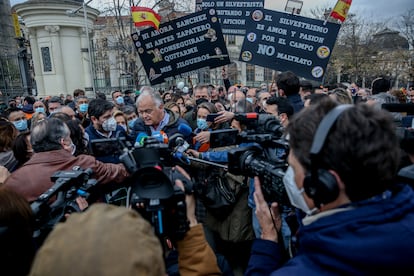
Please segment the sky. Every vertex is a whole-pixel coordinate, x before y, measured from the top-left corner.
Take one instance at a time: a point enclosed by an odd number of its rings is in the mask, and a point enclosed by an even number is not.
[[[350,11],[352,13],[356,13],[357,15],[366,16],[376,22],[381,21],[395,17],[404,13],[410,9],[414,9],[414,0],[353,0]],[[306,15],[309,10],[318,7],[322,8],[333,7],[337,0],[302,0],[303,2],[302,15]],[[284,10],[287,0],[265,0],[265,8],[276,10]],[[93,0],[90,5],[99,9],[98,6],[103,0]],[[12,6],[18,3],[26,2],[23,0],[10,0]],[[195,2],[194,0],[189,1]]]

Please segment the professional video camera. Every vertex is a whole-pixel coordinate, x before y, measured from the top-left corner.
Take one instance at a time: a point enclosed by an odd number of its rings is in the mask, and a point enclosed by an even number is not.
[[[242,145],[246,143],[253,145],[231,149],[228,154],[228,169],[230,173],[246,175],[251,177],[255,176],[259,176],[263,192],[265,199],[269,202],[275,201],[283,205],[288,205],[289,201],[285,189],[283,182],[283,177],[288,166],[287,159],[289,148],[287,141],[282,138],[283,134],[283,128],[278,119],[274,116],[266,114],[249,113],[245,114],[236,114],[234,118],[242,124],[246,126],[246,130],[242,131],[238,137],[238,143]]]
[[[130,188],[127,197],[127,205],[136,210],[154,226],[156,234],[161,238],[166,237],[176,240],[183,238],[188,229],[185,200],[185,193],[179,189],[174,185],[176,179],[180,179],[184,184],[186,191],[192,191],[192,183],[173,168],[176,165],[186,166],[190,163],[184,153],[189,147],[189,145],[182,134],[178,133],[168,137],[160,133],[149,136],[145,133],[139,133],[134,146],[128,144],[124,139],[118,138],[94,140],[92,147],[94,154],[107,154],[109,149],[111,154],[118,154],[120,160],[125,166],[132,176],[124,183],[124,186]]]
[[[174,240],[178,240],[182,239],[189,228],[186,213],[185,194],[182,190],[175,186],[175,180],[179,179],[184,183],[185,189],[188,193],[192,191],[192,183],[181,174],[173,168],[175,158],[182,159],[181,154],[189,147],[181,136],[174,138],[174,144],[169,145],[161,143],[154,137],[146,137],[143,142],[143,145],[126,151],[120,156],[120,160],[124,163],[132,175],[127,184],[130,187],[129,204],[132,208],[137,211],[153,225],[156,233],[161,239],[166,237]]]
[[[82,170],[80,167],[74,167],[72,171],[57,171],[52,175],[51,179],[55,184],[41,195],[31,204],[31,208],[35,217],[35,226],[34,237],[41,243],[47,235],[57,223],[64,220],[65,214],[69,214],[75,212],[79,212],[81,211],[75,199],[80,196],[87,199],[89,196],[92,189],[96,186],[97,182],[96,180],[90,178],[93,173],[91,169]]]

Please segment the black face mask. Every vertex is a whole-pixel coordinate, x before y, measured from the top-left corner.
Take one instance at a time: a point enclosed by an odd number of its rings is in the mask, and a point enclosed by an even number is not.
[[[196,100],[196,104],[197,106],[201,104],[201,103],[208,102],[208,100],[204,98],[201,98]]]
[[[186,112],[188,112],[192,110],[193,110],[194,107],[190,105],[186,105],[185,108],[186,108]]]

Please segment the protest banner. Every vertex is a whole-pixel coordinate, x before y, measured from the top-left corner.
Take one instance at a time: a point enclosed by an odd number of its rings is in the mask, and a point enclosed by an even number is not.
[[[290,70],[299,76],[317,81],[322,82],[323,77],[337,37],[340,25],[323,21],[290,14],[263,9],[259,9],[252,12],[252,15],[247,23],[247,30],[240,54],[239,60],[249,63],[273,69],[279,71],[285,71]]]
[[[222,28],[223,34],[230,35],[239,35],[243,36],[246,32],[246,21],[254,10],[264,8],[264,0],[241,0],[237,1],[219,0],[208,1],[206,0],[196,0],[196,10],[209,9],[213,8],[216,9]]]
[[[213,68],[229,64],[230,62],[229,57],[219,22],[216,13],[215,9],[208,9],[160,25],[158,30],[150,28],[132,34],[132,38],[148,77],[150,81],[151,85],[159,84],[167,80],[179,77],[182,78],[194,73],[195,70],[206,67]]]

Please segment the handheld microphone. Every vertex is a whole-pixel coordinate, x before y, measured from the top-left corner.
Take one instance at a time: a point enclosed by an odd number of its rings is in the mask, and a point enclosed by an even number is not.
[[[148,136],[146,133],[142,132],[140,132],[137,137],[135,142],[134,146],[137,147],[143,146],[145,139],[149,137]]]
[[[186,124],[182,123],[181,122],[178,126],[178,130],[183,136],[187,137],[192,135],[193,133],[193,131],[191,127]]]
[[[159,142],[164,144],[168,144],[169,139],[168,138],[167,134],[163,131],[154,131],[151,136],[152,137],[156,138]]]

